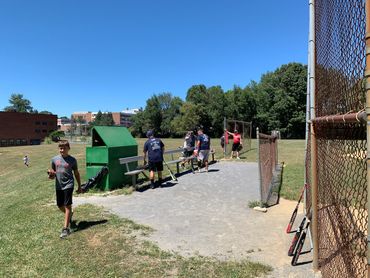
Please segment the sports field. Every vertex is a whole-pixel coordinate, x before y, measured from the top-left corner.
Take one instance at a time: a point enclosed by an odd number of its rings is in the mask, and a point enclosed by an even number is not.
[[[65,276],[78,277],[256,277],[269,271],[269,267],[249,262],[218,261],[212,258],[198,257],[187,258],[162,251],[149,241],[138,239],[138,235],[145,235],[151,232],[151,228],[136,224],[131,221],[119,218],[106,212],[102,209],[88,205],[76,207],[79,217],[85,220],[78,223],[79,232],[74,235],[72,240],[59,240],[59,234],[63,217],[54,205],[54,184],[47,179],[46,170],[49,166],[50,158],[57,153],[57,145],[48,145],[0,148],[0,205],[2,229],[0,231],[0,277],[60,277]],[[304,141],[289,141],[281,140],[279,149],[280,161],[284,160],[287,165],[284,170],[284,182],[281,196],[296,197],[303,180],[303,161]],[[85,145],[72,145],[71,154],[78,159],[81,175],[85,176]],[[167,149],[181,146],[182,139],[164,139]],[[30,155],[30,167],[26,169],[21,158],[26,154]],[[254,161],[256,156],[255,149],[246,154],[246,161]],[[140,150],[144,139],[139,139]],[[221,156],[221,149],[216,152]]]

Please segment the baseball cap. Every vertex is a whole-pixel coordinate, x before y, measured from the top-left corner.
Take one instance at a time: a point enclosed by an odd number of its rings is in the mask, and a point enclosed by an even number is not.
[[[148,138],[154,135],[154,134],[153,130],[148,130],[146,134],[146,135]]]

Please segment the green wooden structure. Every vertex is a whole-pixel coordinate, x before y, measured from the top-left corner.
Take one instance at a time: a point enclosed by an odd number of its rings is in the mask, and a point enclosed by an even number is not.
[[[138,156],[138,146],[136,141],[126,127],[112,126],[96,126],[92,128],[92,147],[86,147],[86,175],[87,179],[95,176],[103,166],[108,166],[109,170],[108,174],[97,187],[103,190],[110,190],[122,187],[125,184],[131,184],[131,177],[125,176],[124,173],[126,171],[123,166],[119,162],[119,158],[134,156]]]

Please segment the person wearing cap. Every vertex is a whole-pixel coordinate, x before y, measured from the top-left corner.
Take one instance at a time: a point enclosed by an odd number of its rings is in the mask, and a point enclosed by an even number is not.
[[[231,155],[230,159],[232,159],[236,153],[236,158],[239,159],[240,159],[239,154],[240,149],[241,151],[242,145],[241,134],[235,128],[234,133],[224,130],[229,134],[233,136],[233,142]]]
[[[157,172],[158,178],[159,187],[161,187],[162,180],[163,162],[164,144],[159,138],[155,138],[153,130],[149,130],[146,134],[148,140],[145,142],[143,150],[144,158],[144,164],[147,163],[146,159],[148,154],[148,166],[150,173],[149,178],[150,176],[150,186],[153,190],[155,187],[154,178],[155,174],[153,173]]]
[[[195,153],[198,157],[198,172],[200,172],[200,168],[202,164],[203,163],[204,163],[206,172],[208,172],[208,158],[210,150],[210,140],[209,136],[203,133],[203,129],[199,128],[197,132],[198,133],[197,144],[195,151]]]
[[[181,164],[182,167],[184,167],[186,162],[190,163],[189,159],[193,154],[195,148],[195,144],[196,138],[193,132],[194,131],[188,131],[185,137],[185,138],[183,146],[183,154],[185,159],[184,160]]]

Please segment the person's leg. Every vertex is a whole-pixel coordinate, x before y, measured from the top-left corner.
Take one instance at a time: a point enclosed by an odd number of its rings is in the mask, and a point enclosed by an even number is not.
[[[162,176],[163,166],[163,162],[158,162],[156,166],[156,167],[158,178],[159,187],[161,187],[162,181]]]
[[[58,208],[59,208],[61,212],[65,213],[65,207],[63,206],[58,206]]]
[[[151,189],[154,189],[155,188],[154,179],[154,171],[152,168],[150,171],[150,176],[149,174],[150,180],[150,185]]]
[[[208,160],[209,159],[205,160],[205,169],[207,173],[208,171]]]
[[[63,228],[61,232],[60,237],[61,239],[65,238],[70,235],[70,228],[69,228],[71,213],[72,209],[71,205],[67,205],[65,206],[64,207],[65,213],[64,224]]]
[[[64,224],[64,228],[69,228],[70,220],[72,209],[72,205],[68,205],[66,206],[65,207],[65,215]]]
[[[158,171],[158,181],[159,187],[161,187],[162,181],[162,171]]]

